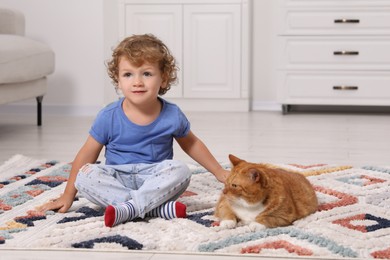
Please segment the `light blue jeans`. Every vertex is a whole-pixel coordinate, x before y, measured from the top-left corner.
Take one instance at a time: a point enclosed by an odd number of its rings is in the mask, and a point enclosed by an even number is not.
[[[113,165],[87,164],[80,169],[75,182],[75,186],[79,194],[95,204],[105,207],[109,205],[115,205],[127,201],[132,200],[138,209],[139,217],[143,218],[146,213],[166,202],[172,200],[176,200],[187,188],[190,182],[191,172],[187,165],[179,161],[173,160],[165,160],[165,161],[153,164],[137,164]]]

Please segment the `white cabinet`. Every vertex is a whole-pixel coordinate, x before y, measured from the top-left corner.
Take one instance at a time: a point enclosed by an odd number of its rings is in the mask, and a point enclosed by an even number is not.
[[[340,1],[328,0],[278,0],[278,9],[277,56],[278,60],[277,81],[279,101],[283,106],[283,111],[287,113],[291,105],[344,105],[389,106],[390,102],[390,32],[390,0],[378,0],[374,1],[364,0],[344,0]]]
[[[241,24],[241,17],[239,5],[229,5],[190,5],[184,6],[184,44],[185,48],[184,57],[184,79],[186,86],[184,89],[184,97],[205,98],[239,98],[241,93],[240,80],[241,58]]]
[[[155,35],[165,42],[177,60],[179,68],[179,83],[171,88],[165,97],[180,105],[183,109],[192,110],[249,110],[249,104],[249,54],[249,9],[247,0],[212,0],[208,1],[196,0],[125,0],[120,3],[119,31],[121,38],[134,34],[151,33]]]

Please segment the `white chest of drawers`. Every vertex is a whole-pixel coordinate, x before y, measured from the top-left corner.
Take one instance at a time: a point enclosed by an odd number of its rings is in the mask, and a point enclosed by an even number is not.
[[[277,76],[278,98],[283,107],[283,112],[287,113],[292,105],[347,105],[390,106],[390,0],[278,0],[277,43]]]

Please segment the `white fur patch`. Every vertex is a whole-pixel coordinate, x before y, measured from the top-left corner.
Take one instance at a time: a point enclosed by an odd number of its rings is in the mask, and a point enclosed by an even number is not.
[[[243,223],[248,224],[252,222],[255,222],[256,217],[264,210],[264,206],[263,206],[262,202],[261,202],[254,204],[250,204],[242,198],[239,198],[232,203],[232,210],[234,211],[236,215]]]

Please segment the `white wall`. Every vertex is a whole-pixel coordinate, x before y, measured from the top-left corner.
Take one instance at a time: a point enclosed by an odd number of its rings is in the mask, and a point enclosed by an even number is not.
[[[26,35],[34,39],[47,43],[55,51],[55,72],[48,77],[48,91],[44,98],[44,105],[45,113],[57,112],[88,114],[94,113],[101,108],[104,102],[104,84],[105,70],[103,52],[104,45],[103,38],[103,0],[20,0],[0,0],[0,6],[18,9],[25,14],[26,24]],[[35,104],[35,100],[29,100],[21,104]]]
[[[45,113],[58,113],[95,115],[97,111],[109,101],[107,97],[111,97],[114,90],[106,73],[105,62],[110,56],[112,48],[119,42],[118,35],[118,0],[0,0],[0,6],[5,7],[15,8],[23,12],[26,17],[26,35],[37,40],[47,43],[54,51],[56,55],[56,68],[54,73],[48,77],[49,90],[44,99],[44,105]],[[252,101],[254,110],[273,108],[276,103],[276,91],[272,81],[272,66],[274,60],[272,56],[273,36],[271,4],[273,0],[253,0],[253,46]],[[35,105],[35,100],[30,100],[18,104],[30,106]],[[15,104],[9,105],[15,108]]]
[[[281,106],[277,102],[277,90],[275,84],[275,72],[276,62],[275,53],[276,29],[275,18],[277,5],[275,4],[276,0],[253,0],[252,29],[252,87],[252,110],[280,110]]]

